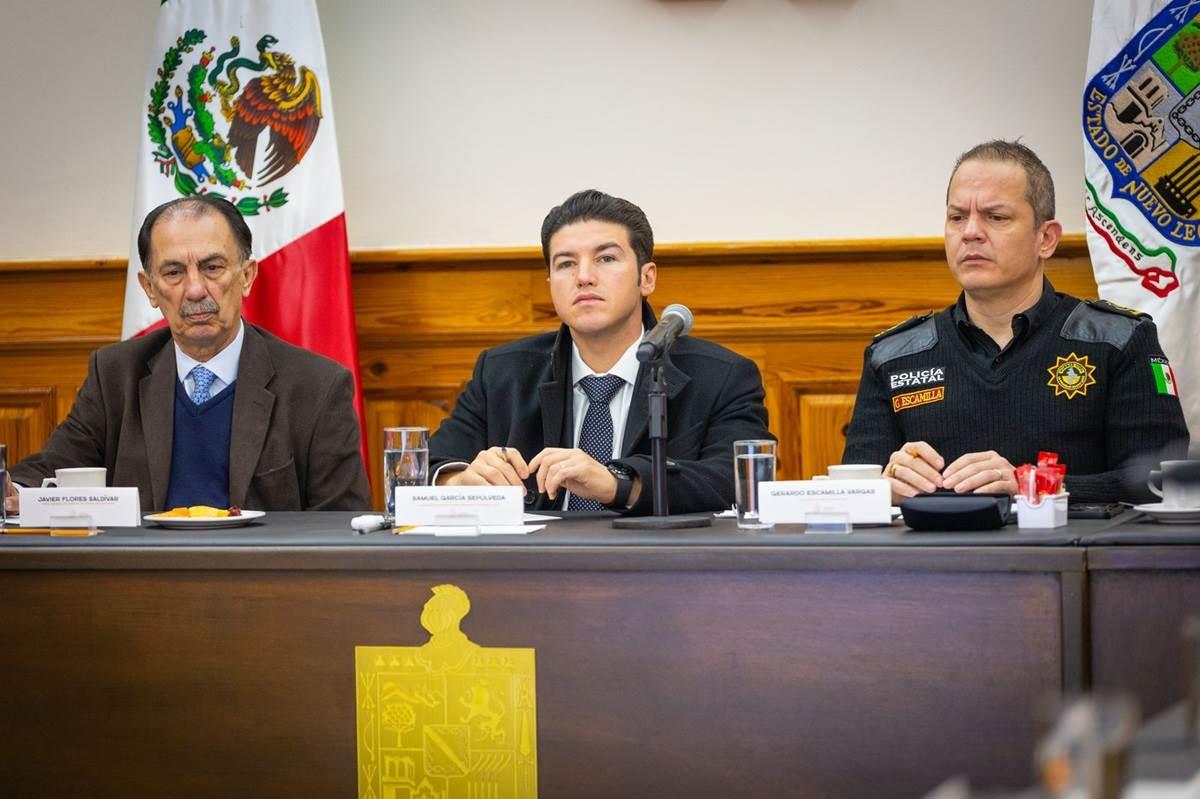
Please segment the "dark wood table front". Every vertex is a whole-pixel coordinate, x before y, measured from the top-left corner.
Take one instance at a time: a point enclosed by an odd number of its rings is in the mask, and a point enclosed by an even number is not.
[[[603,520],[554,522],[543,532],[520,538],[447,539],[352,534],[346,514],[269,514],[266,524],[230,531],[115,530],[91,540],[0,536],[1,721],[7,734],[0,750],[0,791],[15,796],[350,796],[356,794],[354,645],[420,645],[428,638],[418,619],[432,586],[448,581],[466,589],[474,606],[462,629],[482,646],[533,647],[537,653],[539,786],[542,797],[686,797],[705,796],[918,797],[949,774],[967,774],[976,786],[1019,786],[1030,782],[1038,700],[1085,683],[1085,551],[1071,542],[1106,525],[1093,523],[1040,535],[1005,533],[947,537],[885,531],[838,537],[777,533],[750,535],[721,520],[712,530],[663,534],[615,532]]]
[[[1080,543],[1087,546],[1089,625],[1088,675],[1090,684],[1097,691],[1128,693],[1139,700],[1143,717],[1153,716],[1185,696],[1188,658],[1181,632],[1187,618],[1200,615],[1200,524],[1164,525],[1130,513],[1105,529],[1082,536]]]

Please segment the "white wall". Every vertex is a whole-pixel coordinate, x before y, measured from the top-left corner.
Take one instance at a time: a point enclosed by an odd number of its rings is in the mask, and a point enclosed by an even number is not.
[[[354,249],[535,244],[544,212],[577,188],[595,186],[643,205],[661,242],[938,236],[948,169],[957,153],[984,138],[1021,136],[1047,161],[1059,184],[1059,216],[1068,231],[1082,231],[1080,107],[1092,0],[379,0],[320,0],[343,167],[351,245]],[[141,94],[157,4],[151,0],[63,0],[47,3],[6,1],[0,8],[0,108],[0,260],[60,257],[124,257],[128,251],[135,148],[145,110]]]

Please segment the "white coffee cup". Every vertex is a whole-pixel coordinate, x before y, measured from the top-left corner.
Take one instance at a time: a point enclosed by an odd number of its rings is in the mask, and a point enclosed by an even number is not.
[[[54,487],[65,488],[98,487],[106,487],[106,467],[72,467],[72,468],[55,469],[55,477],[45,478],[42,482],[42,488]]]
[[[876,464],[841,464],[839,465],[830,465],[827,471],[830,479],[839,480],[858,480],[881,479],[883,466]]]
[[[1161,470],[1150,471],[1148,486],[1153,493],[1163,498],[1163,506],[1174,508],[1200,508],[1200,460],[1173,460],[1161,462]]]

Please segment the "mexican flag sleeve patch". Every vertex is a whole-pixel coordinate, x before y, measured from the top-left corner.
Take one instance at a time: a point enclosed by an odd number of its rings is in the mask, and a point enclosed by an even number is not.
[[[1172,368],[1166,358],[1152,357],[1150,363],[1157,393],[1163,395],[1178,396],[1176,379]]]

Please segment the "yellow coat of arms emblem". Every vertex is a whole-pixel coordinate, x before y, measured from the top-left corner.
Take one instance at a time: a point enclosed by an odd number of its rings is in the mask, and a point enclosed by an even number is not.
[[[537,796],[535,649],[482,647],[468,639],[459,626],[471,607],[467,594],[455,585],[435,585],[419,619],[431,637],[420,647],[356,646],[356,675],[358,781],[360,799],[523,799]]]

